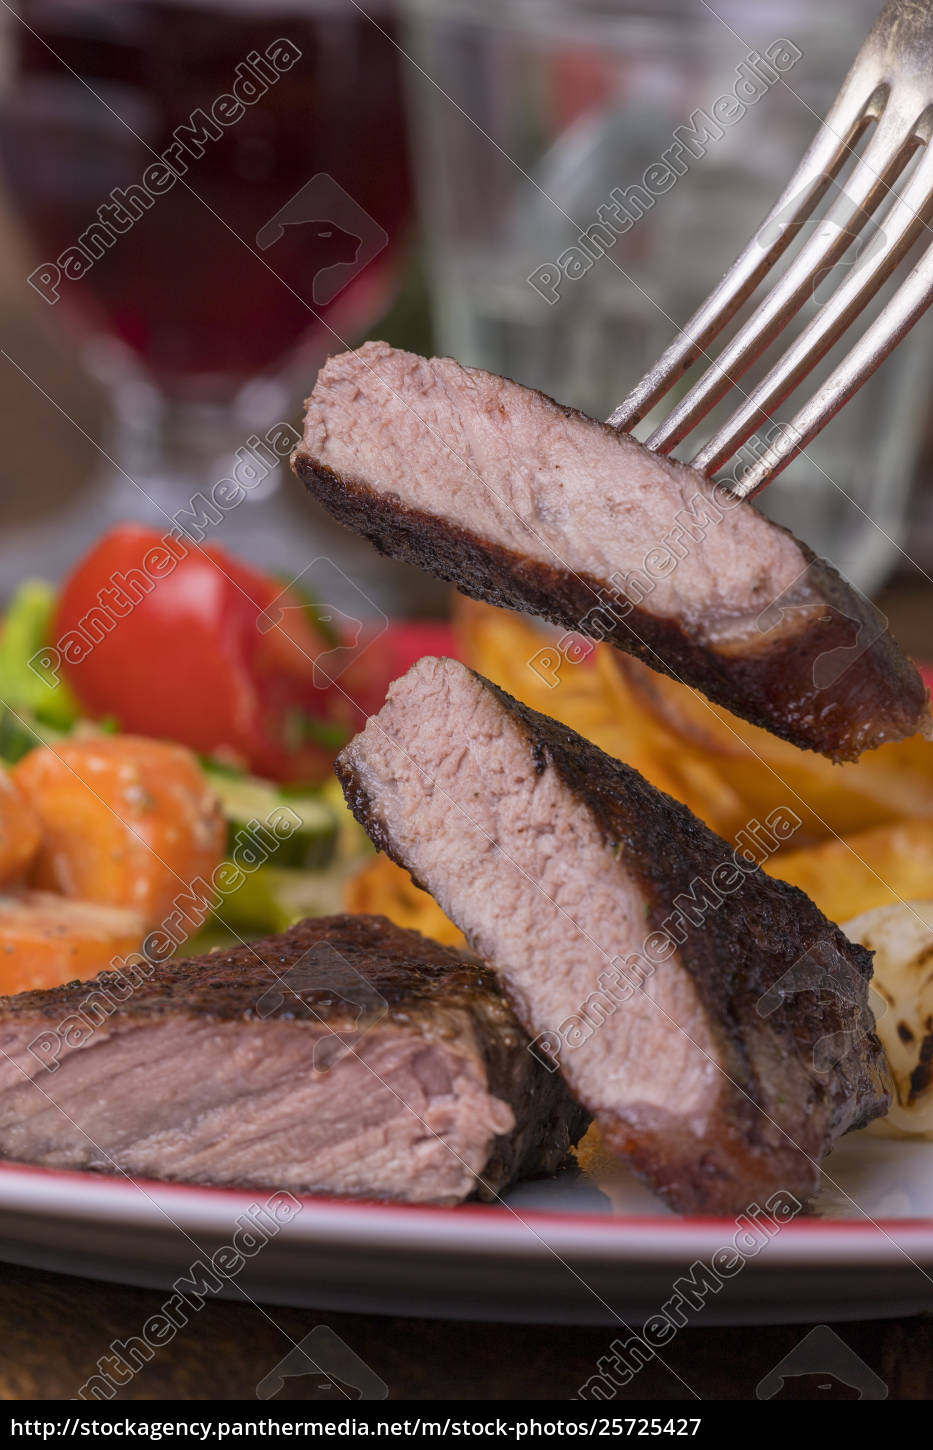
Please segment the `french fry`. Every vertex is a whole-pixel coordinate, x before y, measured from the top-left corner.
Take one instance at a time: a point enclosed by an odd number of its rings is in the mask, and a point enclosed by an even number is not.
[[[865,753],[859,761],[838,765],[812,752],[805,752],[709,702],[695,690],[652,671],[638,661],[603,647],[636,701],[662,727],[656,745],[666,763],[667,752],[697,754],[739,795],[749,816],[761,816],[778,805],[788,805],[802,818],[801,840],[816,841],[910,818],[933,818],[933,743],[919,736]],[[716,828],[710,807],[696,812]]]
[[[768,861],[764,868],[771,875],[801,888],[832,921],[843,922],[868,910],[905,900],[933,897],[933,820],[918,820],[877,828],[802,848],[782,851]]]
[[[369,862],[349,880],[345,889],[345,908],[352,913],[384,915],[398,925],[415,930],[445,945],[465,946],[465,938],[444,913],[431,896],[413,885],[408,874],[387,857],[380,855]]]
[[[933,744],[919,736],[866,753],[858,762],[836,765],[816,753],[803,751],[709,702],[699,692],[606,645],[595,645],[585,659],[563,658],[559,667],[536,672],[529,663],[545,650],[557,656],[549,636],[529,621],[488,605],[460,600],[456,616],[464,660],[517,698],[576,729],[609,753],[634,766],[653,783],[685,803],[718,833],[731,840],[752,817],[762,819],[777,806],[789,806],[802,820],[798,841],[814,842],[908,819],[933,818]]]

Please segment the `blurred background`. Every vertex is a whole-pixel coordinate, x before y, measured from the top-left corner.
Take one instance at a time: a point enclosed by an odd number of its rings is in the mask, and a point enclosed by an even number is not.
[[[130,519],[162,529],[223,478],[249,479],[244,499],[209,522],[206,538],[287,579],[321,556],[334,561],[333,602],[356,614],[428,616],[446,611],[447,591],[421,574],[378,558],[308,501],[284,462],[317,369],[326,356],[371,336],[501,371],[602,417],[622,398],[724,271],[793,170],[879,8],[873,0],[504,0],[170,0],[19,0],[0,21],[0,390],[7,429],[0,474],[0,598],[8,598],[26,573],[58,581],[109,526]],[[933,318],[926,318],[860,396],[770,488],[760,504],[880,600],[911,652],[928,657],[926,606],[933,567],[932,398]],[[558,263],[616,192],[641,196],[615,242],[578,276]],[[673,184],[646,192],[642,181],[698,111],[708,115],[725,116]],[[780,78],[761,59],[784,44]]]

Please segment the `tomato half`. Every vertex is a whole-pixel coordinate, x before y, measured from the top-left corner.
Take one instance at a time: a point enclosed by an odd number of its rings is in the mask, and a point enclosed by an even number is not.
[[[275,579],[248,566],[217,546],[202,546],[135,525],[123,525],[108,533],[79,565],[62,590],[53,630],[53,644],[61,652],[61,667],[87,713],[94,718],[114,716],[124,731],[177,741],[203,753],[224,753],[254,772],[281,781],[318,781],[329,771],[336,749],[358,724],[358,713],[339,685],[323,686],[314,671],[314,659],[333,644],[314,623],[313,613]]]

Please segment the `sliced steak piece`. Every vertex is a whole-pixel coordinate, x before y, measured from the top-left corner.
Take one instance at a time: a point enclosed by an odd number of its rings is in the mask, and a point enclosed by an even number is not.
[[[734,1213],[780,1188],[807,1199],[819,1183],[818,1163],[840,1134],[880,1114],[888,1104],[881,1049],[866,1000],[871,954],[849,942],[800,890],[768,877],[676,802],[566,727],[530,710],[456,661],[424,658],[391,687],[387,702],[337,759],[348,804],[374,840],[434,896],[484,958],[495,964],[537,1051],[550,1052],[577,1098],[595,1115],[610,1148],[626,1158],[672,1206],[685,1211]]]
[[[589,1120],[531,1051],[490,970],[470,954],[442,946],[381,917],[338,916],[308,920],[280,936],[231,951],[166,964],[132,988],[132,972],[0,999],[0,1156],[45,1166],[110,1171],[179,1181],[455,1203],[477,1190],[488,1197],[520,1174],[553,1171]]]
[[[308,402],[303,442],[292,457],[294,470],[337,519],[364,534],[378,549],[452,581],[467,595],[541,616],[564,628],[609,641],[655,668],[698,687],[711,699],[795,744],[840,759],[854,759],[865,749],[929,728],[927,695],[919,674],[887,632],[885,620],[825,562],[747,503],[739,502],[690,468],[652,454],[632,438],[508,380],[443,359],[426,359],[374,342],[328,361]]]

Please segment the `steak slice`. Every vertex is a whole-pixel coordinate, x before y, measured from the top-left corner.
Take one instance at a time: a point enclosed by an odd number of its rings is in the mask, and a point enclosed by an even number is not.
[[[0,1156],[50,1167],[99,1170],[190,1182],[455,1203],[477,1190],[489,1197],[519,1174],[554,1171],[589,1119],[532,1053],[489,968],[469,954],[442,946],[381,917],[338,916],[308,920],[277,937],[226,952],[167,963],[133,987],[128,973],[0,999]]]
[[[291,459],[296,472],[335,518],[363,534],[377,549],[452,581],[467,595],[540,616],[568,630],[607,640],[658,670],[694,685],[723,706],[795,744],[840,759],[855,759],[864,750],[930,727],[925,685],[871,604],[797,539],[690,468],[652,454],[634,439],[514,382],[443,359],[425,359],[376,342],[328,361],[307,404],[304,438]]]
[[[765,875],[682,806],[568,728],[525,707],[456,661],[424,658],[391,687],[386,704],[337,758],[348,805],[375,841],[433,895],[484,958],[495,964],[537,1051],[555,1058],[574,1095],[595,1115],[609,1148],[626,1158],[656,1191],[678,1210],[735,1213],[781,1188],[808,1199],[819,1185],[818,1163],[842,1133],[884,1112],[888,1102],[881,1049],[867,1003],[871,955],[845,938],[800,890]]]

